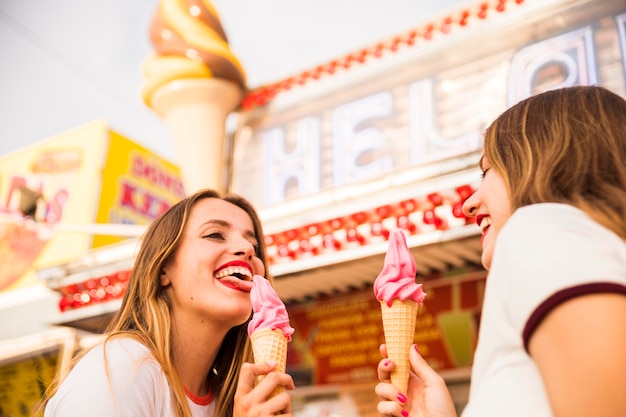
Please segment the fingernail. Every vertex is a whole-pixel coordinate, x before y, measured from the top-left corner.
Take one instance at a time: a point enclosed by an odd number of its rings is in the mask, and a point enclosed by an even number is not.
[[[276,365],[276,361],[272,360],[268,360],[270,361],[267,361],[267,364],[271,366],[275,366]]]
[[[409,416],[409,412],[406,410],[402,410],[402,416],[407,417]]]
[[[419,353],[419,349],[417,344],[414,345],[415,351]]]
[[[387,360],[383,362],[383,364],[385,367],[390,366],[388,365],[392,362],[389,360]]]
[[[400,393],[399,393],[397,397],[398,401],[402,402],[400,403],[405,403],[407,401],[407,397],[404,394]]]

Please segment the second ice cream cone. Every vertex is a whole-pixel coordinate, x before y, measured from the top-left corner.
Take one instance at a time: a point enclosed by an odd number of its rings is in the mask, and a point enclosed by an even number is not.
[[[288,340],[281,329],[273,330],[266,328],[255,331],[251,336],[251,339],[255,363],[260,364],[264,364],[271,360],[277,363],[274,371],[284,373],[286,370],[287,348]],[[270,398],[285,390],[283,386],[279,386],[271,393]],[[263,379],[263,376],[258,376],[258,383]]]
[[[410,368],[409,357],[410,348],[413,343],[414,337],[418,304],[412,300],[394,300],[391,306],[388,306],[386,302],[381,302],[381,306],[383,325],[388,357],[394,362],[395,368],[391,375],[391,383],[403,393],[407,394],[409,372]]]
[[[234,110],[241,100],[242,92],[238,85],[228,80],[211,78],[207,79],[188,79],[172,81],[156,91],[151,99],[151,105],[163,118],[173,138],[183,181],[186,193],[189,195],[203,188],[211,188],[224,191],[228,163],[224,145],[226,117]]]

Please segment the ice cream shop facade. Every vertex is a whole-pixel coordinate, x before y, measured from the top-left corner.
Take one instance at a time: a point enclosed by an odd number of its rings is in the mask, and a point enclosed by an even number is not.
[[[318,399],[323,392],[343,398],[341,415],[352,415],[345,407],[355,406],[354,415],[376,415],[366,395],[374,384],[379,344],[384,341],[379,304],[371,288],[383,265],[389,231],[403,228],[417,264],[417,278],[428,294],[423,307],[419,309],[414,340],[425,357],[447,379],[461,409],[466,399],[472,357],[477,337],[486,272],[480,264],[480,230],[460,210],[463,202],[481,182],[478,164],[482,149],[482,134],[487,125],[508,106],[541,90],[577,84],[599,84],[626,96],[626,4],[618,1],[498,1],[477,3],[390,39],[251,92],[244,100],[233,138],[231,189],[248,197],[261,210],[277,291],[288,304],[295,332],[287,365],[299,386],[315,386],[310,395]]]
[[[374,392],[379,343],[384,342],[380,307],[371,287],[382,268],[390,230],[402,229],[416,262],[417,277],[428,296],[418,312],[414,340],[427,360],[445,377],[460,408],[465,404],[487,273],[480,264],[481,251],[479,229],[461,210],[462,203],[480,184],[479,162],[484,128],[509,105],[540,90],[575,84],[600,84],[626,96],[626,7],[621,0],[493,0],[473,3],[427,22],[416,21],[416,28],[294,76],[248,92],[225,137],[230,154],[228,189],[250,199],[261,214],[276,292],[286,303],[295,332],[289,346],[287,370],[292,374],[298,387],[294,394],[294,415],[345,416],[375,416]],[[137,244],[133,239],[98,248],[72,262],[40,269],[37,276],[58,293],[58,312],[48,321],[78,329],[80,338],[99,331],[117,308]],[[94,297],[115,283],[120,294]],[[74,338],[64,334],[50,343],[70,345]]]

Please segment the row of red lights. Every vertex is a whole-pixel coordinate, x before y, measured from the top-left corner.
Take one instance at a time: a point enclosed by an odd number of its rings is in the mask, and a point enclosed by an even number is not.
[[[492,10],[501,13],[506,11],[507,3],[521,4],[525,0],[496,0],[491,2],[482,2],[472,9],[466,9],[454,15],[447,16],[440,20],[409,31],[384,42],[380,42],[373,46],[348,55],[341,59],[335,60],[279,82],[261,87],[250,92],[242,101],[241,105],[244,110],[248,110],[258,106],[263,106],[270,102],[277,94],[319,79],[324,76],[335,74],[337,70],[349,69],[356,64],[362,64],[372,58],[378,59],[387,53],[395,53],[403,47],[414,47],[420,38],[424,41],[430,41],[437,33],[445,35],[451,33],[454,27],[464,28],[468,26],[469,21],[475,18],[482,20],[486,19]]]
[[[447,192],[437,192],[429,194],[423,198],[411,198],[392,204],[383,205],[372,209],[311,224],[266,236],[265,240],[270,264],[279,263],[370,244],[388,239],[390,231],[394,229],[403,229],[409,235],[424,233],[439,230],[445,230],[451,227],[473,223],[474,219],[465,216],[462,210],[463,203],[474,191],[471,185],[465,184]]]
[[[445,230],[456,225],[474,223],[473,218],[466,217],[462,211],[462,204],[474,191],[471,185],[466,184],[445,192],[431,193],[422,198],[413,198],[340,217],[269,235],[265,239],[270,264],[274,264],[366,245],[388,239],[390,230],[397,228],[403,229],[410,235],[429,232],[435,230]],[[122,298],[126,289],[131,270],[122,270],[114,273],[63,287],[60,292],[59,308],[61,312]]]
[[[114,273],[96,278],[91,278],[81,283],[73,284],[61,288],[60,292],[62,296],[59,302],[59,308],[61,312],[86,306],[102,302],[110,301],[121,298],[126,290],[131,271],[129,270],[122,270]]]

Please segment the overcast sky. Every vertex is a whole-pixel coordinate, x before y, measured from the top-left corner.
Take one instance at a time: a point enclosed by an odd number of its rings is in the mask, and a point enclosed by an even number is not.
[[[148,39],[148,27],[158,0],[0,0],[0,115],[0,156],[99,118],[107,119],[112,129],[176,162],[172,142],[161,120],[143,105],[138,92],[143,82],[139,66],[152,49]],[[214,4],[219,13],[233,50],[244,65],[250,88],[282,79],[406,31],[444,13],[477,2],[469,0],[316,0],[215,0]]]

